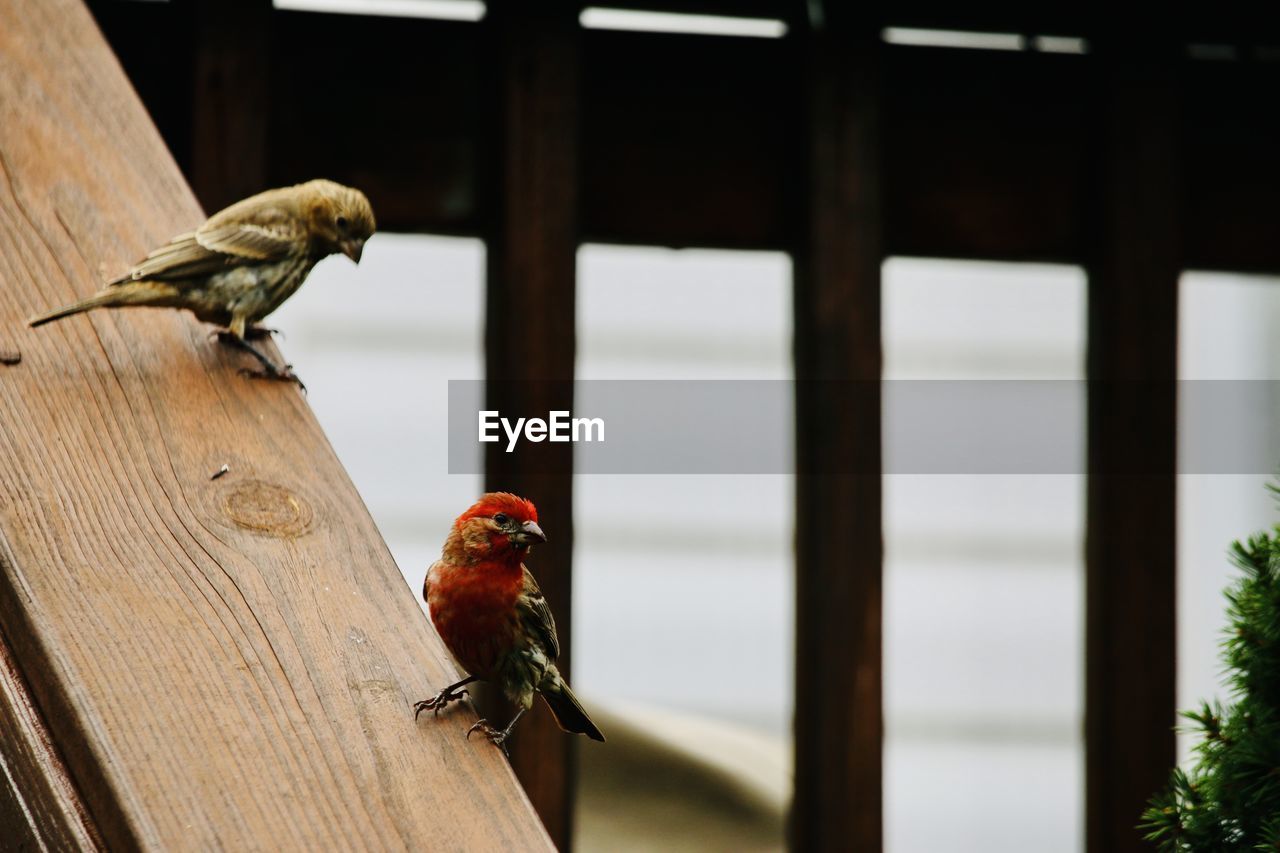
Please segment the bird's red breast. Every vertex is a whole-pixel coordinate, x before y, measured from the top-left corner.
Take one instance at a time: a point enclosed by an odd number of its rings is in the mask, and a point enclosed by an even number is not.
[[[522,587],[522,569],[520,563],[493,562],[458,565],[440,561],[430,568],[424,587],[424,594],[433,623],[452,654],[469,673],[484,677],[493,673],[500,662],[516,645],[520,629],[516,603]]]

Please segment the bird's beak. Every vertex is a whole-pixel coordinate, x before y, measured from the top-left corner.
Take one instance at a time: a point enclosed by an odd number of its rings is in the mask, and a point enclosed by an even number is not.
[[[519,545],[530,545],[534,543],[544,543],[548,540],[537,522],[529,521],[524,523],[521,529],[511,534],[509,538],[512,543]]]
[[[340,243],[342,252],[358,265],[361,259],[365,240],[345,240]]]

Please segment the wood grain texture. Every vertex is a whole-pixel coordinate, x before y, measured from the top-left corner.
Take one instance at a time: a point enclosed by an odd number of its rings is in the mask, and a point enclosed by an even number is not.
[[[578,241],[578,5],[571,0],[535,4],[511,0],[490,4],[488,22],[493,53],[495,124],[492,135],[489,205],[486,359],[487,407],[516,416],[531,416],[553,410],[571,410],[575,349],[576,256]],[[562,650],[558,665],[572,685],[570,658],[572,643],[572,444],[544,442],[531,453],[506,454],[489,444],[486,456],[486,487],[519,493],[535,501],[549,543],[535,548],[529,564],[555,615]],[[562,732],[541,700],[520,723],[511,746],[512,763],[558,848],[570,849],[576,777],[574,754],[582,739]]]
[[[883,234],[880,171],[879,29],[866,20],[846,20],[843,15],[812,35],[808,49],[810,126],[806,208],[807,238],[797,250],[795,276],[797,409],[795,787],[789,831],[794,850],[836,850],[879,851],[882,846],[882,568],[880,295]],[[861,393],[848,393],[855,380]]]
[[[7,849],[30,850],[102,850],[102,841],[85,808],[82,797],[72,781],[36,706],[7,641],[0,634],[0,732],[5,733],[0,739],[0,835]]]
[[[357,494],[296,387],[240,378],[241,356],[209,341],[207,328],[172,310],[98,312],[32,331],[23,324],[30,314],[85,294],[163,240],[202,221],[203,215],[88,14],[77,0],[5,1],[0,2],[0,329],[24,359],[0,373],[0,625],[93,824],[111,849],[546,849],[550,842],[501,754],[485,742],[462,738],[474,716],[465,709],[415,723],[410,705],[454,678],[456,670],[418,607]],[[209,475],[226,463],[231,473],[212,482]]]

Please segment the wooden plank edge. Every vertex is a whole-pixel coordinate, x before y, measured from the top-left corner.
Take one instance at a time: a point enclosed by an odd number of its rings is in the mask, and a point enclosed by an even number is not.
[[[62,850],[68,849],[102,851],[107,849],[90,814],[53,740],[16,659],[4,626],[0,623],[0,733],[0,770],[3,774],[0,787],[0,833],[8,844],[16,842],[19,849]]]

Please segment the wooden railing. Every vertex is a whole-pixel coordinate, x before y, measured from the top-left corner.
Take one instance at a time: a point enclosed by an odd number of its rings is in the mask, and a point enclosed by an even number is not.
[[[549,839],[502,755],[483,740],[464,740],[468,710],[414,723],[411,704],[454,678],[455,669],[409,591],[366,510],[297,388],[238,377],[239,358],[208,339],[209,329],[174,311],[101,312],[31,331],[25,317],[89,292],[159,242],[199,223],[204,216],[105,41],[79,0],[0,1],[0,349],[22,356],[0,370],[0,839],[35,849],[546,849]]]

